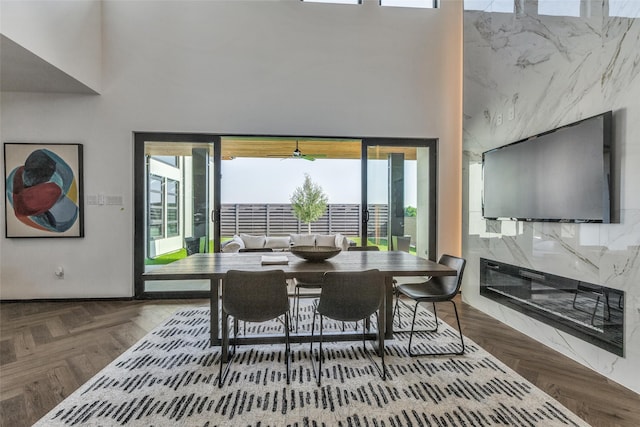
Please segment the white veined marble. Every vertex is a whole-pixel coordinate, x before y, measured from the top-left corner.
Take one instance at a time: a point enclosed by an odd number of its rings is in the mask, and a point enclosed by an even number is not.
[[[468,261],[463,288],[465,300],[512,326],[635,391],[640,392],[640,375],[636,372],[640,361],[640,166],[640,9],[640,0],[582,1],[551,13],[549,2],[516,1],[512,13],[495,11],[498,5],[490,2],[482,10],[472,10],[471,2],[465,2],[464,30],[463,254]],[[602,224],[527,223],[508,221],[484,221],[481,212],[481,195],[482,187],[481,152],[609,110],[614,111],[615,179],[619,193],[619,224]],[[625,290],[625,357],[621,358],[479,296],[479,257],[492,259]]]

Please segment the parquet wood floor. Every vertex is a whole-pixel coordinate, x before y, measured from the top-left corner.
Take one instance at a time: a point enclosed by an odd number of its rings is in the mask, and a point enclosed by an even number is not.
[[[108,301],[16,302],[0,304],[0,426],[18,427],[31,425],[100,370],[174,312],[183,307],[208,304],[207,300],[162,300],[158,301]],[[622,387],[536,342],[465,304],[458,303],[464,334],[594,426],[640,426],[640,396]],[[455,321],[449,304],[441,304],[440,315],[448,322]]]

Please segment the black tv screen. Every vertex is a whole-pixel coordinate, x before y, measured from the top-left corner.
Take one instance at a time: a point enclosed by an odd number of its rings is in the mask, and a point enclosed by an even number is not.
[[[583,222],[609,223],[611,218],[610,173],[612,167],[611,144],[612,112],[610,111],[535,136],[484,152],[482,156],[483,164],[483,217],[487,219],[508,219],[526,221]]]

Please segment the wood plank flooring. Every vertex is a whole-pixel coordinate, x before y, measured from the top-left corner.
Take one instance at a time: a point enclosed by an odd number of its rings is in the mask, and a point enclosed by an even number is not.
[[[0,426],[18,427],[31,425],[100,370],[174,312],[182,307],[208,305],[208,300],[161,300],[157,301],[96,301],[0,303]],[[458,302],[464,334],[537,386],[594,426],[640,426],[640,396],[616,384],[474,309],[468,305]],[[455,320],[450,304],[440,304],[439,313],[450,324]]]

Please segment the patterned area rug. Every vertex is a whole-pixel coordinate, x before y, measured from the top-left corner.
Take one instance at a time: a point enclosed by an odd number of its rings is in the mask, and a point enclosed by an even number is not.
[[[325,343],[322,387],[316,385],[310,359],[309,344],[292,344],[291,384],[287,386],[283,345],[239,346],[223,388],[217,387],[219,347],[209,347],[209,307],[203,307],[179,311],[118,358],[41,419],[35,426],[105,426],[120,425],[145,426],[418,426],[587,426],[583,421],[468,339],[464,356],[448,356],[412,358],[406,353],[408,333],[397,333],[395,339],[386,341],[387,380],[383,381],[364,353],[361,342]],[[443,322],[438,334],[420,333],[413,339],[418,351],[456,344],[456,332]],[[278,322],[271,324],[249,324],[247,334],[279,332],[282,326]],[[433,318],[428,310],[419,312],[421,329],[433,328]],[[301,327],[309,329],[310,306],[300,318],[307,321]],[[341,330],[342,324],[328,325],[325,321],[325,329]],[[346,324],[347,330],[355,328],[353,324]]]

